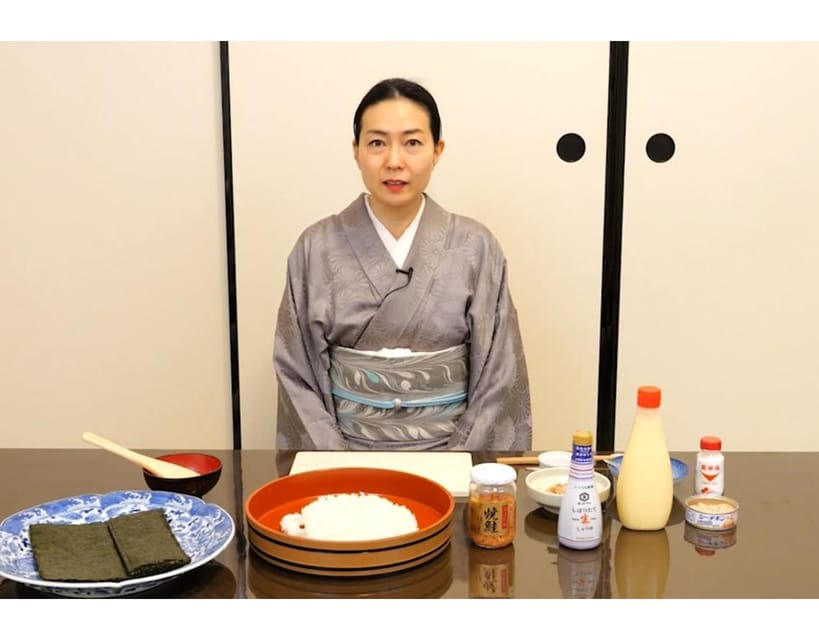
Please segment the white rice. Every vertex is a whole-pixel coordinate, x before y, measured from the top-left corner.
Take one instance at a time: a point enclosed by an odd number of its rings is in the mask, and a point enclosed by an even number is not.
[[[281,520],[280,525],[283,532],[290,535],[322,540],[341,541],[356,541],[377,539],[395,536],[417,531],[418,525],[416,518],[412,511],[403,505],[397,504],[379,495],[360,492],[360,493],[322,495],[302,508],[300,512],[287,514]]]

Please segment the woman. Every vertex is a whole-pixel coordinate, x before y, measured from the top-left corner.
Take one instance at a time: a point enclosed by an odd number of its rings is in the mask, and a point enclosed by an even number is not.
[[[506,259],[495,237],[480,222],[445,211],[425,191],[444,149],[439,112],[434,98],[419,84],[401,78],[380,81],[363,98],[354,115],[353,153],[367,190],[342,211],[308,227],[298,239],[288,259],[286,287],[278,315],[273,359],[279,384],[278,450],[400,449],[525,450],[531,449],[531,417],[528,379],[516,312],[509,291]]]

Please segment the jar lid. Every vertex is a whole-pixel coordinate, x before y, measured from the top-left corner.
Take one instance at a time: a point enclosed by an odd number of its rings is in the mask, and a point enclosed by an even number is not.
[[[517,475],[516,470],[509,465],[497,463],[483,463],[474,466],[471,471],[471,478],[473,482],[486,485],[501,485],[515,482]]]
[[[703,436],[700,440],[700,448],[706,450],[712,450],[717,451],[721,450],[721,438],[714,436]]]

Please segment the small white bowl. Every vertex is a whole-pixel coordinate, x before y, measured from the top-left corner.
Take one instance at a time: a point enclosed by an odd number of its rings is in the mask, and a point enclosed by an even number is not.
[[[546,451],[538,455],[538,459],[539,467],[543,468],[562,467],[569,468],[571,461],[571,453],[568,451]]]
[[[530,473],[525,480],[527,494],[543,508],[552,513],[559,513],[563,495],[549,491],[554,486],[568,481],[569,467],[555,467],[553,468],[541,468]],[[596,471],[594,476],[601,504],[605,503],[611,494],[611,482],[608,477]]]
[[[701,529],[713,531],[723,531],[735,528],[737,524],[739,507],[738,502],[732,498],[703,494],[688,496],[684,501],[685,507],[685,520],[691,525]]]

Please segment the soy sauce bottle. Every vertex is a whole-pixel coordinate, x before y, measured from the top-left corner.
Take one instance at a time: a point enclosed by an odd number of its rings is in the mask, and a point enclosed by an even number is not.
[[[592,435],[590,431],[576,431],[573,435],[570,469],[566,490],[562,498],[558,519],[558,539],[560,544],[573,549],[583,550],[596,548],[602,542],[602,509],[594,475],[594,463],[592,449]]]

